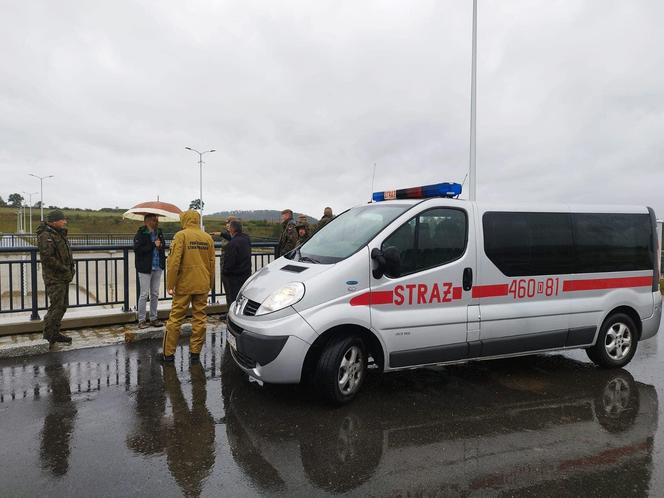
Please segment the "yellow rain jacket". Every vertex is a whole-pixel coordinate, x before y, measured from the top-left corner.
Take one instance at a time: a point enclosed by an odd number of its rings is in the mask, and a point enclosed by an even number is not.
[[[208,294],[214,284],[215,270],[215,252],[214,243],[210,235],[200,229],[200,214],[196,211],[190,210],[180,214],[182,230],[176,233],[170,247],[170,252],[167,262],[167,289],[174,289],[174,295]]]

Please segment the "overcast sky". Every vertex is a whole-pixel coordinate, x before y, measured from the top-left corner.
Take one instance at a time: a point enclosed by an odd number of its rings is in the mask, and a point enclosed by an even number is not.
[[[98,208],[130,205],[158,197],[185,207],[199,192],[197,157],[183,147],[216,148],[204,164],[204,196],[207,212],[232,209],[292,208],[319,217],[325,204],[338,211],[369,200],[373,163],[377,163],[376,190],[462,180],[468,169],[472,1],[468,0],[335,1],[102,1],[0,0],[0,196],[16,191],[39,191],[39,182],[26,174],[56,175],[45,183],[45,204]],[[664,218],[664,3],[660,0],[533,1],[479,0],[478,39],[478,198],[489,200],[649,204]]]

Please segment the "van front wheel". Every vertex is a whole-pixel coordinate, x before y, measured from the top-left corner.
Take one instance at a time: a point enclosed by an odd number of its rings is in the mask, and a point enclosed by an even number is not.
[[[328,401],[337,404],[344,404],[350,402],[361,388],[367,373],[367,358],[366,349],[362,340],[354,335],[331,340],[325,347],[318,361],[316,375],[321,392]]]
[[[632,318],[625,314],[621,313],[616,313],[606,319],[601,328],[595,345],[587,349],[587,353],[590,359],[596,364],[605,368],[619,368],[624,366],[630,362],[636,352],[637,342],[637,328]]]

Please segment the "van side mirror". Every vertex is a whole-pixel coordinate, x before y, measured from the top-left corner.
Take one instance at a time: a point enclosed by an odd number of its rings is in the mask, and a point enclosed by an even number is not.
[[[396,247],[391,246],[383,250],[376,248],[373,249],[371,253],[371,257],[377,264],[376,268],[372,271],[374,278],[379,279],[386,275],[392,278],[396,278],[401,275],[400,268],[400,253]]]

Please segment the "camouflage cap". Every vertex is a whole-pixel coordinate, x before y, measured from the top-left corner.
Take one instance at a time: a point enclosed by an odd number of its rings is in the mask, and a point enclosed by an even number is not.
[[[306,215],[299,215],[297,220],[296,227],[297,228],[308,228],[309,224]]]
[[[47,216],[47,221],[50,222],[55,222],[66,219],[66,217],[63,211],[59,209],[54,209],[49,212]]]

